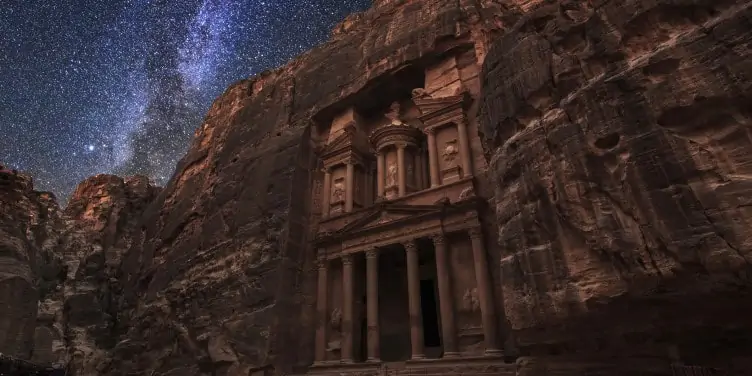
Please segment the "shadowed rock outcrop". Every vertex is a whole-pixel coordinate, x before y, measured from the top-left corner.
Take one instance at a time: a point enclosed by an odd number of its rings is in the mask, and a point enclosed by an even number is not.
[[[752,244],[749,231],[752,145],[749,128],[752,123],[752,58],[751,1],[631,1],[561,1],[534,9],[492,47],[485,62],[481,121],[496,187],[496,211],[506,314],[521,349],[526,354],[570,354],[569,358],[610,359],[603,374],[646,374],[674,361],[739,370],[748,361]]]

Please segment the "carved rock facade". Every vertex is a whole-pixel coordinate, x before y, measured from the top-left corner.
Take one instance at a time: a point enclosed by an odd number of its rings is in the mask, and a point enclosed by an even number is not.
[[[752,13],[750,1],[564,1],[534,9],[491,48],[484,64],[481,121],[496,188],[496,211],[505,312],[522,353],[535,355],[572,354],[611,360],[608,367],[591,362],[594,374],[648,374],[667,371],[669,362],[749,372],[749,325],[752,249],[750,200],[752,196],[751,80],[752,32],[748,21]],[[537,368],[553,372],[556,366],[538,360]],[[577,357],[568,356],[560,368],[571,368]]]

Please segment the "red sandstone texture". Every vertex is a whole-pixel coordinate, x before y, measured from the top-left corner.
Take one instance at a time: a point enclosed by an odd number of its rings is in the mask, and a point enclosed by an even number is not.
[[[749,373],[751,243],[749,237],[750,81],[751,2],[742,0],[622,1],[418,1],[380,0],[366,13],[350,16],[334,30],[330,41],[278,69],[232,85],[213,105],[171,182],[161,191],[142,178],[124,179],[102,175],[83,182],[63,213],[50,195],[33,191],[29,177],[0,170],[0,351],[23,358],[69,364],[75,375],[244,375],[270,364],[280,373],[302,370],[313,361],[313,251],[309,245],[312,175],[316,159],[310,133],[316,122],[359,102],[383,106],[395,90],[388,82],[419,80],[423,67],[456,50],[472,50],[484,64],[478,119],[489,165],[487,177],[499,237],[490,250],[509,355],[519,355],[517,375],[671,375],[669,364],[681,362]]]

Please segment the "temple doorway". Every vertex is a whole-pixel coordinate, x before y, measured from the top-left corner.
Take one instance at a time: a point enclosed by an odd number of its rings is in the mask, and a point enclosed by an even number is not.
[[[426,358],[440,358],[443,352],[440,324],[441,320],[439,308],[439,301],[435,255],[435,251],[432,242],[428,239],[419,239],[418,244],[420,271],[420,286],[421,312],[423,327],[424,350]]]
[[[420,284],[421,302],[422,318],[424,329],[424,344],[426,348],[432,348],[441,347],[441,339],[439,329],[439,319],[438,312],[436,308],[438,305],[438,299],[436,295],[436,284],[434,279],[423,279]]]
[[[379,315],[380,357],[383,362],[396,362],[408,360],[411,356],[409,311],[408,302],[407,275],[405,251],[400,244],[382,248],[379,253]]]

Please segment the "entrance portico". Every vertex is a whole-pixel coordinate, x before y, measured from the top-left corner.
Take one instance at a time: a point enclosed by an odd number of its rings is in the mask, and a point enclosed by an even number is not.
[[[388,275],[389,279],[399,280],[404,278],[406,287],[407,309],[404,313],[409,323],[409,360],[422,360],[428,357],[455,358],[461,356],[457,341],[457,326],[455,315],[457,308],[456,295],[453,289],[449,254],[453,251],[447,237],[468,239],[471,246],[475,277],[486,355],[500,355],[491,285],[481,228],[477,215],[478,201],[472,197],[454,203],[444,202],[431,205],[406,205],[395,202],[378,204],[370,213],[363,213],[336,232],[324,233],[318,240],[319,263],[318,312],[319,316],[316,345],[316,363],[355,363],[356,343],[355,336],[361,333],[360,322],[366,323],[366,362],[380,362],[382,355],[382,338],[388,338],[391,333],[385,333],[380,323],[380,302],[391,301],[385,295],[395,291],[380,291],[381,272],[393,273],[399,271],[404,276]],[[330,301],[341,301],[341,317],[340,357],[332,353],[328,329],[332,321],[331,308],[327,306]],[[438,293],[438,307],[433,324],[441,327],[427,327],[425,307],[424,300],[434,284]],[[329,293],[330,265],[340,264],[342,299],[332,299]],[[358,281],[361,277],[365,283],[365,320],[357,319],[355,306]],[[433,356],[427,356],[425,340],[430,329],[440,333],[440,352]],[[404,265],[397,261],[394,270],[384,270],[389,266],[379,263],[380,257],[388,257],[386,252],[400,252]],[[428,280],[421,272],[423,259],[431,259],[436,276]],[[355,274],[356,270],[364,270],[365,276]],[[389,357],[394,357],[391,345]],[[364,263],[364,267],[355,266]],[[427,252],[432,254],[422,257]]]

